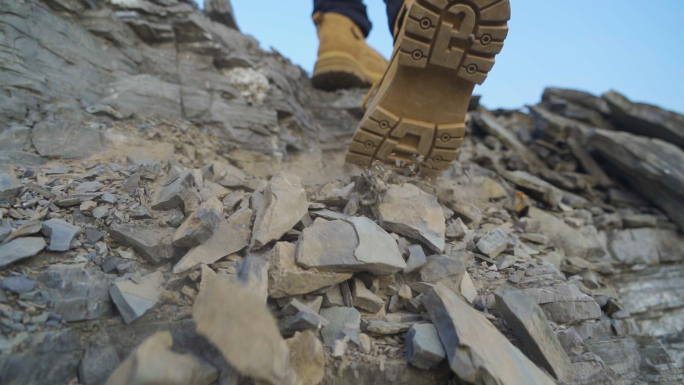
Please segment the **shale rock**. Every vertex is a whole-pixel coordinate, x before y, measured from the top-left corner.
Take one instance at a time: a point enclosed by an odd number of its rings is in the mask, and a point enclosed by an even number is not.
[[[437,331],[433,324],[419,324],[411,327],[406,335],[407,347],[407,359],[409,363],[419,368],[428,370],[433,368],[440,364],[446,357],[446,353],[439,338]]]
[[[164,275],[160,272],[156,272],[142,277],[138,283],[131,280],[122,281],[114,284],[109,289],[110,294],[113,301],[116,305],[125,322],[128,324],[132,322],[143,315],[157,304],[160,298],[163,289],[162,287],[165,282]]]
[[[572,379],[572,366],[570,360],[550,326],[544,313],[534,300],[526,296],[523,292],[515,290],[503,290],[496,293],[496,299],[497,307],[510,327],[526,348],[542,366],[558,380],[567,381]]]
[[[426,193],[414,185],[392,185],[383,198],[382,202],[378,207],[378,215],[381,226],[386,230],[394,232],[419,240],[431,249],[439,253],[444,252],[446,225],[443,210],[436,197]]]
[[[303,269],[296,264],[296,245],[285,242],[277,242],[272,251],[269,260],[269,295],[274,298],[280,298],[297,295],[306,294],[347,280],[352,277],[352,273],[340,273],[320,271],[314,268],[310,269]]]
[[[583,293],[574,284],[559,284],[553,286],[538,288],[524,289],[524,294],[534,300],[544,311],[549,320],[558,323],[569,324],[573,324],[581,321],[600,318],[602,313],[598,303],[591,297]]]
[[[424,303],[446,351],[450,366],[460,379],[473,383],[486,382],[505,384],[555,384],[552,380],[517,349],[483,316],[462,300],[452,291],[443,285],[437,284],[434,289],[427,296]]]
[[[221,201],[216,198],[211,198],[200,205],[196,212],[189,216],[176,231],[173,236],[173,245],[177,247],[193,247],[203,243],[210,239],[219,227],[222,218],[223,208]]]
[[[625,179],[634,190],[663,210],[675,223],[684,229],[684,170],[680,167],[684,162],[684,151],[672,144],[656,139],[650,139],[621,132],[616,132],[601,130],[596,130],[588,134],[587,143],[594,148],[612,165],[614,170]]]
[[[179,274],[201,264],[211,264],[229,255],[237,252],[248,246],[248,240],[250,235],[250,231],[249,227],[253,210],[247,209],[243,209],[232,215],[227,221],[222,219],[214,235],[204,243],[191,249],[174,267],[174,274]]]
[[[80,233],[81,228],[73,225],[61,219],[53,218],[43,223],[43,233],[50,238],[50,242],[47,248],[50,251],[68,251],[70,248],[71,242],[76,234]]]
[[[125,247],[131,247],[150,263],[159,263],[172,258],[175,256],[175,251],[171,243],[173,234],[173,228],[164,228],[152,225],[134,224],[111,224],[109,233],[113,240]]]
[[[261,247],[272,241],[280,239],[285,233],[294,227],[307,212],[306,194],[301,180],[298,176],[278,171],[271,180],[260,201],[254,225],[252,244],[256,247]]]
[[[641,264],[652,265],[656,265],[660,263],[677,262],[684,260],[684,237],[672,230],[642,228],[614,232],[609,234],[608,239],[608,246],[613,257],[621,263],[628,265]]]
[[[36,255],[46,247],[46,244],[43,238],[39,237],[28,237],[24,238],[16,239],[8,243],[0,245],[0,269],[10,264]]]
[[[58,314],[68,322],[72,322],[97,319],[111,314],[111,301],[108,290],[109,284],[109,277],[98,268],[81,264],[75,265],[54,265],[49,267],[46,272],[40,275],[39,279],[48,289],[54,303],[54,312]]]

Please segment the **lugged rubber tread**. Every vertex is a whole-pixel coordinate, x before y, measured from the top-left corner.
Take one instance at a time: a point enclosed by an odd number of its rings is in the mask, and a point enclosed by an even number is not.
[[[375,159],[390,168],[401,170],[408,164],[422,163],[421,172],[433,176],[440,175],[456,159],[465,134],[465,113],[474,84],[482,84],[493,67],[496,54],[500,53],[508,33],[507,21],[510,17],[510,0],[416,0],[408,11],[398,38],[396,51],[383,82],[375,96],[378,101],[373,103],[362,120],[350,146],[346,161],[362,167],[370,167]],[[451,107],[446,100],[458,85],[467,91],[451,97],[459,103]],[[442,109],[431,108],[437,113],[431,115],[415,107],[428,105],[433,100]],[[402,109],[402,98],[413,98],[411,106]],[[412,87],[413,82],[423,82]]]

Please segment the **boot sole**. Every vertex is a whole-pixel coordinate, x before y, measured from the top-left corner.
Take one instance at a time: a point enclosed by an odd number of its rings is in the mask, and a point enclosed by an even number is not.
[[[312,78],[312,83],[316,88],[328,91],[334,91],[339,89],[358,88],[364,88],[371,86],[371,81],[369,78],[374,76],[378,78],[383,74],[371,74],[366,72],[358,61],[348,54],[341,52],[329,52],[317,60]]]
[[[370,167],[375,159],[390,168],[401,171],[408,165],[419,163],[422,174],[440,176],[456,158],[464,137],[466,113],[475,84],[482,84],[494,64],[494,58],[501,50],[508,31],[507,22],[510,18],[510,0],[416,0],[407,12],[387,73],[363,118],[349,148],[346,161],[363,168]]]

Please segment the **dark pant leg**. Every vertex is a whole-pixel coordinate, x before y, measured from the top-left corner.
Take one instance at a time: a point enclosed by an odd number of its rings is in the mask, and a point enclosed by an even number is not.
[[[394,35],[394,28],[396,20],[400,15],[399,14],[401,10],[404,0],[384,0],[386,4],[387,14],[390,32],[390,34]]]
[[[372,27],[372,24],[367,15],[366,7],[361,0],[314,0],[314,13],[319,12],[319,11],[324,13],[331,12],[341,14],[351,19],[361,30],[365,37],[367,37]],[[293,0],[285,0],[289,2]]]

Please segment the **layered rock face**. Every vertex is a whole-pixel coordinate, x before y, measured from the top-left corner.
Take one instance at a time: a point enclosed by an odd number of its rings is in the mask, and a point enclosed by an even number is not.
[[[682,115],[630,101],[613,91],[599,97],[580,91],[549,88],[530,110],[488,111],[472,100],[466,139],[457,161],[440,179],[428,179],[419,172],[394,173],[377,167],[362,171],[343,168],[344,151],[362,114],[363,89],[332,93],[312,90],[306,73],[275,52],[262,51],[255,40],[240,33],[228,0],[206,0],[203,12],[190,0],[28,0],[0,2],[0,337],[0,383],[5,384],[372,384],[682,384],[684,321],[684,153],[679,142]]]

